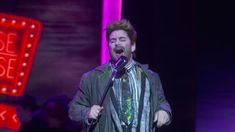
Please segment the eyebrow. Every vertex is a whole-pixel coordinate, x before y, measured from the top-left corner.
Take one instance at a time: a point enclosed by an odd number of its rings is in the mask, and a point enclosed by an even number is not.
[[[120,36],[122,37],[114,38],[110,38],[110,40],[120,39],[124,38],[128,38],[125,36]]]

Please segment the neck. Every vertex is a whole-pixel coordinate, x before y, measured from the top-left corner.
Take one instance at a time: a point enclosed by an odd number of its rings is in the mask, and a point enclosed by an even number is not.
[[[132,57],[128,60],[128,62],[125,67],[126,69],[130,69],[134,64],[134,61]]]

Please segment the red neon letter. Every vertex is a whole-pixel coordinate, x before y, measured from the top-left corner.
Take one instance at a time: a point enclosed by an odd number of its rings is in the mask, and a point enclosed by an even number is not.
[[[6,71],[4,65],[2,65],[1,64],[5,64],[4,63],[6,60],[4,57],[0,57],[0,61],[1,63],[0,64],[0,77],[3,77],[5,75]],[[2,62],[3,62],[3,63],[2,63]]]
[[[10,54],[15,53],[17,52],[15,52],[16,50],[16,41],[17,37],[16,33],[8,33],[7,35],[7,39],[6,52],[8,53],[12,53]]]
[[[7,73],[6,77],[10,79],[13,79],[14,77],[14,73],[15,72],[10,72],[14,70],[14,66],[13,62],[16,62],[16,59],[11,59],[13,58],[9,59],[8,66]],[[11,73],[11,75],[9,74]]]
[[[1,31],[0,32],[0,51],[3,51],[5,44],[3,38],[4,40],[5,33]]]

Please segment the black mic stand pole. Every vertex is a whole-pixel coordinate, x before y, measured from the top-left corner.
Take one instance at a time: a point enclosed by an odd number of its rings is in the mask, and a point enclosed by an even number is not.
[[[115,78],[116,78],[117,72],[117,71],[118,70],[114,69],[110,77],[107,85],[104,91],[101,99],[99,103],[99,106],[102,106],[105,98],[109,90],[112,86]]]
[[[117,73],[121,71],[127,63],[128,61],[126,57],[124,56],[122,56],[115,62],[114,67],[112,73],[109,79],[105,89],[102,96],[100,101],[98,105],[101,106],[102,106],[106,96],[107,96],[107,94],[109,90],[112,86],[117,75]],[[98,116],[98,119],[91,119],[89,120],[88,118],[88,120],[90,124],[89,129],[88,127],[88,132],[92,131],[94,128],[94,127],[96,124],[99,118]]]
[[[99,102],[99,106],[102,106],[106,96],[109,90],[112,86],[115,78],[116,78],[117,72],[117,71],[115,68],[112,72],[112,73],[107,84],[102,96],[100,101]],[[98,120],[99,119],[90,119],[91,121],[90,120],[90,125],[88,129],[88,132],[91,132],[93,129]]]

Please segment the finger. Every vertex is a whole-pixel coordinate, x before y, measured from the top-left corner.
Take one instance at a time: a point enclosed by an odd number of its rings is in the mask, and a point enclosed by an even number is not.
[[[161,121],[158,121],[157,123],[157,127],[161,127],[163,125]]]
[[[99,106],[96,108],[100,111],[104,108]]]
[[[160,127],[167,123],[167,117],[166,116],[163,116],[159,117],[157,124],[157,127]]]
[[[165,124],[168,120],[168,117],[165,115],[163,119],[163,123]]]
[[[102,109],[97,109],[95,113],[96,113],[96,117],[100,116],[102,113]]]
[[[164,114],[162,122],[164,123],[162,124],[166,124],[169,120],[169,116],[166,114]]]
[[[98,114],[100,111],[97,107],[96,109],[95,107],[94,112]]]
[[[157,127],[161,127],[164,123],[164,116],[162,114],[158,114]]]
[[[98,118],[98,114],[95,114],[94,117],[96,120]]]
[[[95,112],[95,116],[98,117],[100,114],[101,113],[100,110],[96,110]]]
[[[90,115],[89,117],[95,119],[99,118],[97,117],[101,115],[101,110],[102,112],[103,107],[101,107],[98,105],[93,105],[91,108],[90,112],[89,116]]]
[[[100,106],[100,110],[103,110],[104,109],[103,105],[101,108]]]
[[[156,113],[154,118],[154,122],[157,122],[158,120],[158,113]]]
[[[94,113],[92,116],[93,119],[98,119],[98,118],[100,115],[101,114]]]
[[[98,111],[96,106],[92,106],[91,110],[90,111],[89,116],[90,118],[94,118],[94,120],[97,116],[99,112],[100,111]]]

